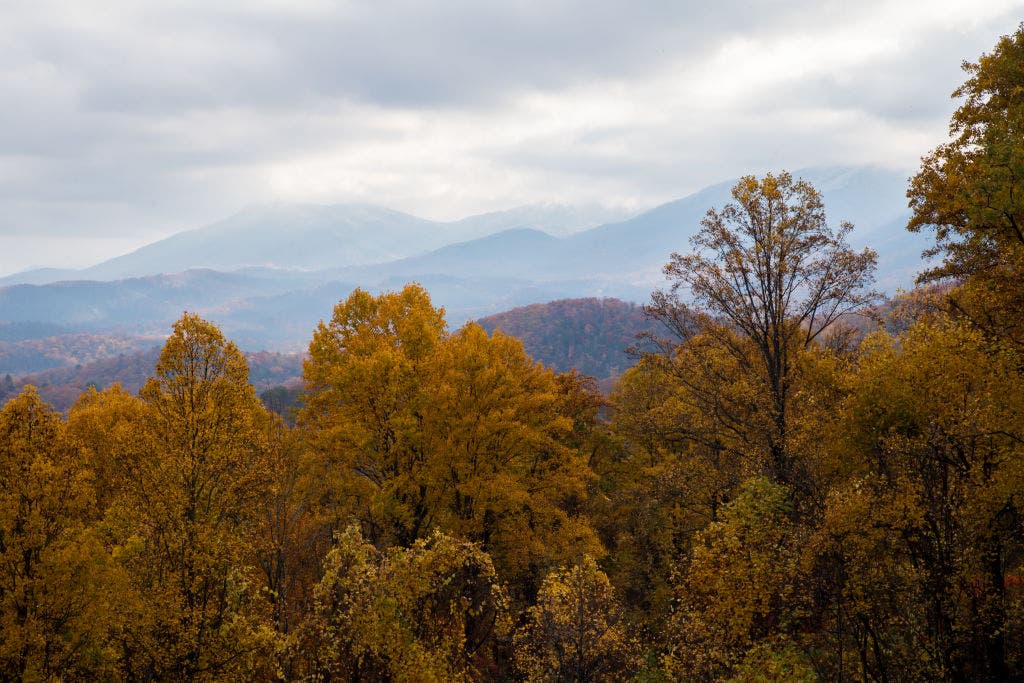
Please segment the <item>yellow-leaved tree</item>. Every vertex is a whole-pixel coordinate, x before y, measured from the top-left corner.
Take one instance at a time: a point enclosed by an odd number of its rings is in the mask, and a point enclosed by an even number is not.
[[[798,499],[812,493],[795,438],[800,355],[822,339],[843,314],[862,310],[879,296],[867,289],[874,277],[876,254],[868,248],[856,253],[845,240],[854,227],[845,221],[833,230],[827,223],[821,195],[811,184],[784,173],[743,177],[732,190],[733,200],[720,210],[710,209],[692,239],[693,252],[674,255],[663,271],[672,282],[670,291],[655,293],[649,312],[668,326],[693,354],[684,360],[688,370],[676,376],[689,388],[694,404],[703,406],[709,419],[718,421],[718,432],[748,441],[745,456],[756,463],[763,475],[788,487]]]
[[[342,532],[324,562],[324,576],[316,588],[315,611],[305,630],[303,644],[311,675],[320,680],[468,681],[494,679],[496,663],[495,650],[510,629],[507,598],[490,559],[477,545],[436,532],[406,548],[394,547],[383,553],[364,540],[355,525]]]
[[[600,570],[592,557],[584,556],[578,563],[553,571],[544,579],[535,605],[528,609],[525,622],[516,634],[514,644],[517,670],[529,681],[585,682],[625,680],[640,668],[639,644],[622,619],[622,609],[607,576]]]
[[[599,554],[602,548],[583,515],[587,485],[593,476],[583,455],[574,447],[574,418],[584,389],[581,383],[562,381],[528,357],[517,340],[497,333],[491,337],[472,323],[452,335],[447,332],[442,310],[435,309],[423,288],[411,284],[400,291],[375,297],[358,289],[336,307],[331,321],[317,328],[304,371],[308,397],[299,419],[312,447],[314,480],[320,483],[318,500],[322,518],[336,530],[357,519],[367,540],[379,548],[409,544],[438,530],[478,542],[493,558],[501,576],[527,595],[539,569],[584,552]]]
[[[94,517],[95,500],[91,474],[57,411],[43,402],[31,386],[0,409],[0,669],[9,680],[54,680],[60,678],[102,679],[114,676],[116,659],[108,643],[118,628],[117,606],[120,590],[120,574],[89,521]]]
[[[68,431],[82,449],[84,462],[91,470],[96,494],[96,515],[102,517],[110,506],[123,492],[132,463],[143,457],[144,450],[150,446],[146,438],[146,418],[144,404],[116,383],[102,392],[89,387],[79,398],[68,414]]]
[[[798,628],[808,609],[806,592],[802,591],[797,529],[788,517],[790,510],[789,494],[784,487],[761,477],[746,481],[736,497],[725,506],[720,519],[698,534],[690,561],[678,584],[677,609],[668,628],[671,649],[663,663],[668,674],[677,680],[717,680],[760,667],[786,666],[801,672],[810,672],[810,663],[799,649]]]
[[[146,445],[135,459],[121,460],[122,491],[106,519],[119,543],[118,555],[140,600],[132,628],[122,636],[122,671],[126,677],[191,679],[218,676],[247,677],[260,669],[269,646],[270,636],[256,591],[253,536],[268,487],[265,435],[268,418],[249,382],[245,358],[215,325],[187,313],[174,326],[160,356],[155,374],[140,391],[145,420],[139,427]]]
[[[1024,173],[1024,23],[1013,34],[1001,37],[991,53],[981,55],[976,63],[963,63],[969,78],[952,95],[963,100],[949,121],[950,140],[926,155],[907,192],[913,212],[907,228],[913,231],[935,231],[935,246],[928,253],[942,256],[942,262],[921,275],[923,282],[950,278],[964,285],[949,293],[952,308],[976,326],[1024,348],[1024,277]]]
[[[940,320],[920,322],[896,338],[880,333],[867,339],[836,446],[855,468],[848,481],[835,487],[826,501],[823,523],[807,548],[830,579],[818,588],[818,613],[828,620],[828,631],[837,634],[830,656],[832,671],[854,672],[866,679],[883,679],[905,674],[917,679],[1007,680],[1020,664],[1024,651],[1024,596],[1020,588],[1024,567],[1024,530],[1020,498],[1024,485],[1024,400],[1021,393],[1020,356],[1014,349],[986,338],[976,327]]]

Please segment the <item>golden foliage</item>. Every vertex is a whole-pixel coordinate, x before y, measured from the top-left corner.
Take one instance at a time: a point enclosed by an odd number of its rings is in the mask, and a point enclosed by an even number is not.
[[[622,619],[622,611],[608,578],[598,567],[593,558],[585,555],[579,562],[548,574],[540,588],[536,604],[528,610],[525,624],[517,631],[514,642],[516,666],[528,681],[582,682],[624,680],[640,668],[639,643],[628,634]]]
[[[669,626],[671,649],[664,661],[665,670],[678,679],[712,679],[729,676],[746,660],[751,649],[769,644],[773,650],[785,642],[784,636],[793,634],[806,612],[805,595],[801,592],[797,532],[787,515],[791,512],[788,490],[761,477],[745,481],[736,498],[725,507],[720,521],[711,524],[698,535],[687,566],[678,587],[678,608]]]
[[[573,409],[583,388],[559,381],[525,354],[519,341],[496,332],[492,337],[474,324],[447,335],[442,316],[419,286],[408,286],[400,292],[373,297],[358,290],[336,308],[330,325],[322,325],[315,334],[306,368],[308,399],[300,418],[313,447],[321,514],[337,528],[353,517],[374,545],[407,545],[437,529],[481,543],[506,579],[524,585],[534,567],[557,563],[577,552],[601,553],[596,536],[580,513],[591,473],[583,456],[570,445],[574,436]]]
[[[31,386],[0,410],[0,636],[0,669],[13,680],[48,680],[58,677],[99,678],[111,676],[116,659],[110,643],[118,622],[115,612],[120,575],[87,522],[93,517],[94,496],[90,474],[58,413],[42,402]]]
[[[406,548],[394,548],[382,553],[365,541],[354,525],[342,532],[325,560],[325,575],[316,588],[315,612],[305,634],[305,644],[312,662],[311,673],[315,679],[430,681],[487,680],[496,644],[509,630],[507,598],[489,557],[474,544],[437,533]]]
[[[124,634],[123,666],[128,677],[181,677],[240,675],[258,666],[270,639],[253,584],[252,537],[269,482],[265,459],[264,423],[269,419],[248,382],[244,357],[213,325],[187,313],[177,322],[161,354],[155,373],[140,392],[145,418],[137,427],[144,445],[135,458],[120,460],[123,488],[107,518],[118,547],[118,559],[127,570],[139,601],[132,630]]]

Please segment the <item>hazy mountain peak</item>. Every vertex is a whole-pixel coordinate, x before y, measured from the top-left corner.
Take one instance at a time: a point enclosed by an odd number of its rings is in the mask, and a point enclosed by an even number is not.
[[[443,223],[368,204],[299,204],[275,202],[252,206],[209,226],[181,233],[85,271],[51,273],[65,280],[105,280],[206,268],[182,280],[165,279],[150,285],[154,297],[176,311],[214,305],[217,320],[245,319],[244,328],[255,339],[273,330],[300,329],[304,336],[319,317],[328,314],[332,304],[312,305],[348,293],[336,287],[315,295],[308,293],[328,283],[340,281],[369,288],[399,286],[413,279],[438,286],[438,302],[452,311],[478,316],[511,304],[533,303],[554,298],[603,295],[643,302],[653,288],[665,286],[661,270],[673,251],[686,251],[708,208],[722,208],[731,198],[732,178],[624,220],[620,210],[555,204],[531,204]],[[821,190],[830,223],[849,220],[857,226],[850,238],[855,247],[870,246],[879,252],[879,285],[888,291],[911,284],[928,237],[906,232],[905,180],[899,173],[879,168],[843,166],[793,170]],[[40,291],[38,300],[17,309],[17,315],[32,320],[58,305]],[[114,290],[83,287],[74,315],[96,308],[94,297],[112,297]],[[616,219],[569,235],[564,231],[610,213]],[[6,278],[7,282],[45,282],[46,271],[22,279]],[[94,318],[123,321],[123,315],[113,310]],[[213,271],[231,271],[233,278],[221,281]],[[15,315],[15,309],[1,306],[0,317]],[[301,309],[308,318],[286,323]],[[181,298],[186,289],[195,305]],[[257,302],[258,296],[283,298]],[[124,283],[123,291],[142,285]]]
[[[551,202],[520,205],[509,209],[472,216],[453,222],[461,226],[473,225],[479,230],[494,232],[518,228],[536,229],[557,236],[563,236],[627,218],[635,213],[620,207],[611,207],[595,203],[577,205]]]

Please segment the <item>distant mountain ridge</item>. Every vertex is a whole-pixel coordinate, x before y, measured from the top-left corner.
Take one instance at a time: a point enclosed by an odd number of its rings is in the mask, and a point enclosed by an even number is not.
[[[0,278],[0,285],[51,283],[70,280],[115,280],[202,269],[230,271],[257,268],[279,270],[313,271],[388,262],[430,252],[450,244],[480,238],[506,230],[530,228],[566,235],[621,217],[623,211],[592,205],[577,207],[558,205],[525,206],[446,222],[431,221],[394,210],[366,204],[325,205],[273,203],[247,208],[219,222],[179,233],[144,246],[129,253],[80,270],[41,268]]]
[[[613,297],[636,303],[648,301],[651,290],[665,285],[660,271],[673,251],[686,252],[707,210],[729,202],[732,179],[626,219],[558,236],[521,223],[532,220],[569,221],[571,210],[523,208],[443,224],[368,205],[307,206],[269,205],[248,210],[207,227],[182,233],[70,276],[76,280],[0,287],[0,322],[57,327],[68,332],[162,334],[185,309],[214,320],[245,349],[303,350],[318,320],[330,317],[332,307],[358,285],[375,293],[417,280],[430,291],[435,304],[444,306],[453,325],[520,306],[560,299]],[[929,237],[906,232],[905,180],[899,173],[871,167],[826,167],[795,172],[820,188],[831,225],[847,219],[857,226],[850,239],[855,247],[870,245],[879,252],[879,286],[888,292],[911,285]],[[157,270],[171,272],[119,279],[123,273]]]
[[[639,333],[653,329],[655,325],[638,305],[615,299],[578,298],[521,306],[476,321],[491,334],[497,329],[522,341],[527,352],[536,360],[560,372],[574,370],[592,376],[607,385],[636,361],[624,351],[635,342]],[[152,374],[160,351],[160,341],[154,338],[104,337],[96,335],[65,335],[32,341],[39,353],[25,365],[6,365],[12,348],[18,348],[26,342],[0,342],[0,405],[27,384],[36,386],[44,398],[61,410],[67,410],[89,385],[102,389],[116,382],[134,394]],[[250,381],[259,392],[280,385],[296,386],[301,383],[303,353],[289,354],[258,352],[246,354],[250,370]],[[65,353],[72,362],[61,364],[57,355]],[[13,377],[4,390],[5,373]]]
[[[596,227],[560,239],[537,231],[511,230],[389,263],[336,271],[337,276],[362,281],[369,275],[385,273],[391,276],[420,273],[517,278],[549,283],[564,280],[590,280],[596,284],[592,294],[632,299],[629,288],[655,288],[662,282],[661,270],[673,251],[686,252],[690,247],[689,239],[711,207],[722,208],[731,198],[734,180],[713,185],[684,198],[657,207],[632,218]],[[874,168],[828,168],[807,169],[796,174],[810,181],[822,192],[828,220],[833,227],[846,220],[856,225],[850,239],[854,248],[873,247],[879,252],[879,285],[888,291],[911,286],[915,274],[921,267],[921,253],[928,245],[928,236],[910,233],[904,228],[909,217],[901,174]]]

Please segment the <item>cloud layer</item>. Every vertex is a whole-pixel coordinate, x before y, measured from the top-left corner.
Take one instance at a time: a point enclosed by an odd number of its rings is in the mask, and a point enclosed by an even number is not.
[[[449,218],[531,202],[594,202],[642,208],[740,173],[832,163],[873,163],[912,172],[919,156],[942,140],[952,107],[949,94],[963,79],[959,63],[992,48],[999,35],[1015,31],[1023,2],[931,2],[925,11],[918,2],[581,2],[333,2],[313,0],[167,3],[163,9],[136,2],[72,3],[36,1],[6,6],[0,39],[0,244],[0,272],[37,264],[80,265],[261,201],[372,202],[433,218]]]

